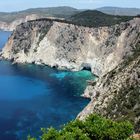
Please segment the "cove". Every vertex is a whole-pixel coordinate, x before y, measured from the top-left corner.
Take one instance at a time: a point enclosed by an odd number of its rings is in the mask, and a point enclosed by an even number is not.
[[[88,71],[73,72],[67,71],[62,71],[58,70],[45,66],[39,66],[31,64],[22,65],[20,64],[12,65],[11,62],[5,61],[0,61],[0,140],[26,140],[28,135],[40,136],[40,128],[44,127],[46,128],[52,126],[59,129],[62,125],[74,119],[78,114],[88,103],[90,99],[85,99],[79,96],[83,93],[86,86],[86,80],[94,79],[95,77]],[[4,39],[9,36],[8,32],[5,36],[5,32],[1,32],[0,36],[4,36]],[[0,46],[2,47],[4,41],[3,38],[0,38]]]

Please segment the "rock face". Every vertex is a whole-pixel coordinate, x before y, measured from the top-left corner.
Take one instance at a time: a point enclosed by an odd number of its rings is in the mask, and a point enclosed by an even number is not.
[[[116,67],[116,68],[109,72],[105,75],[99,78],[95,86],[90,84],[85,91],[84,96],[87,96],[91,98],[91,102],[88,105],[78,116],[79,119],[83,119],[88,115],[95,112],[99,114],[101,114],[110,118],[120,120],[125,120],[125,119],[129,120],[133,123],[135,124],[135,130],[139,132],[140,132],[140,33],[139,33],[136,40],[133,40],[133,50],[132,48],[133,55],[130,56],[125,58],[123,62]]]
[[[121,63],[126,56],[131,54],[132,44],[133,40],[136,40],[140,29],[140,18],[135,18],[129,22],[123,23],[110,27],[91,28],[73,25],[74,24],[68,24],[63,22],[59,22],[52,20],[37,20],[30,22],[24,23],[19,26],[15,30],[4,48],[2,52],[2,56],[3,58],[12,60],[16,63],[31,63],[48,65],[52,67],[56,67],[62,69],[79,70],[89,68],[95,74],[99,76],[104,74],[116,67],[120,63]]]
[[[9,23],[1,21],[0,22],[0,29],[6,31],[12,31],[16,29],[16,27],[22,23],[32,20],[39,19],[39,16],[35,14],[30,14],[32,15],[29,15],[24,18],[20,18],[16,20],[12,21],[14,22]]]
[[[62,22],[58,22],[53,20],[38,20],[30,22],[25,23],[18,26],[11,36],[1,53],[1,57],[11,60],[15,63],[31,63],[47,65],[58,68],[63,69],[77,70],[86,69],[90,70],[99,77],[98,81],[96,83],[91,81],[85,91],[84,96],[91,98],[91,101],[85,109],[79,114],[78,118],[83,119],[91,113],[95,112],[106,116],[110,118],[117,119],[128,119],[136,124],[136,130],[140,132],[140,63],[140,18],[136,18],[131,21],[110,27],[91,28],[73,25]]]

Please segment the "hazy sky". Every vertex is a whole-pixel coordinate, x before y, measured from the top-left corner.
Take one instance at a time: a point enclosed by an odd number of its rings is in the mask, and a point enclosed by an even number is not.
[[[140,8],[140,0],[0,0],[0,11],[17,11],[30,8],[43,7],[47,7],[64,6],[71,6],[80,9],[94,9],[98,7],[109,6],[125,7],[129,7]]]

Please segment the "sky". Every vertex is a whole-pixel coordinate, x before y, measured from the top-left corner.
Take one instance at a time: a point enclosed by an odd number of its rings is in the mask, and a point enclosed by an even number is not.
[[[70,6],[79,9],[95,9],[101,7],[108,6],[123,7],[140,8],[140,0],[0,0],[0,10],[1,12],[5,12],[18,11],[30,8],[45,7],[49,7],[66,6]]]

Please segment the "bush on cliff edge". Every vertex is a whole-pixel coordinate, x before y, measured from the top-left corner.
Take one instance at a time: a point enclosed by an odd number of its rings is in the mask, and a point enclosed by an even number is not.
[[[57,130],[53,128],[45,129],[41,129],[43,134],[42,135],[40,138],[42,140],[124,140],[128,139],[133,132],[133,127],[131,123],[127,121],[121,122],[116,122],[109,119],[106,119],[100,116],[93,114],[92,114],[84,121],[76,120],[72,121],[69,123],[63,126],[64,127],[60,130]],[[29,135],[28,140],[38,140],[35,138],[31,138]]]

